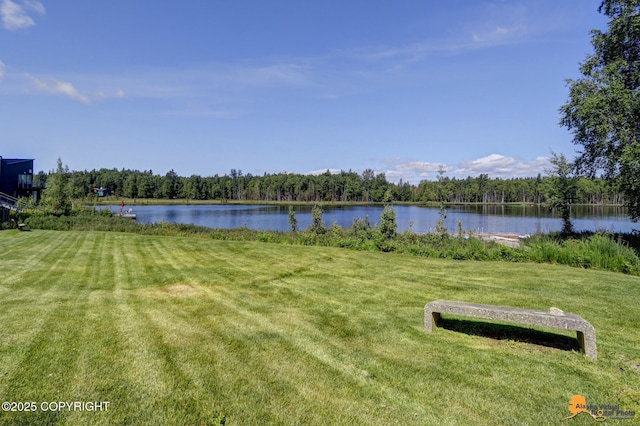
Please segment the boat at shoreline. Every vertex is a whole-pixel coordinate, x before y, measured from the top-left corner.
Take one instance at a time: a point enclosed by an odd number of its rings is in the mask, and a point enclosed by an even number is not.
[[[119,212],[117,214],[118,216],[128,218],[135,220],[136,220],[136,216],[137,217],[135,213],[133,213],[133,209],[129,208],[128,210],[124,210],[124,208],[120,208]]]

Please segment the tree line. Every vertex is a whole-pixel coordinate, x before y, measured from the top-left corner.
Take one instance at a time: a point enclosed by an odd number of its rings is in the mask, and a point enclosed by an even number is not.
[[[560,109],[560,124],[573,133],[573,143],[583,148],[572,163],[562,155],[553,155],[551,176],[519,179],[492,179],[486,174],[464,179],[449,178],[440,173],[437,181],[422,181],[417,186],[401,181],[397,184],[388,182],[384,174],[367,169],[360,175],[351,171],[334,174],[307,175],[282,173],[253,176],[234,169],[228,175],[203,178],[199,176],[180,177],[172,170],[164,176],[154,175],[152,171],[108,170],[73,172],[67,177],[54,179],[52,187],[62,194],[70,192],[73,197],[87,196],[96,187],[107,187],[117,196],[135,198],[171,198],[263,201],[342,202],[386,202],[397,201],[453,203],[544,203],[562,211],[566,231],[571,229],[569,210],[571,204],[624,204],[632,221],[640,218],[640,0],[602,0],[597,10],[608,18],[607,30],[591,30],[592,51],[580,65],[581,78],[566,80],[570,92],[567,101]],[[42,183],[49,177],[42,172],[37,176]],[[66,172],[59,161],[57,170]]]
[[[163,175],[149,171],[105,169],[86,171],[73,171],[59,167],[57,171],[48,173],[40,172],[35,180],[50,187],[57,178],[56,174],[63,173],[72,198],[81,198],[91,196],[96,188],[108,188],[115,197],[142,199],[166,199],[252,201],[309,202],[409,202],[426,203],[433,202],[456,203],[517,203],[546,204],[554,187],[552,177],[539,175],[531,178],[490,178],[488,174],[464,178],[448,177],[441,174],[437,180],[423,180],[417,186],[401,180],[397,183],[388,182],[384,173],[376,173],[369,168],[360,174],[352,171],[328,172],[317,175],[285,173],[253,175],[232,168],[229,174],[204,177],[197,175],[182,177],[172,170]],[[608,180],[600,178],[577,177],[575,181],[576,190],[571,204],[624,204],[625,200],[621,192]],[[59,186],[57,182],[52,186]]]

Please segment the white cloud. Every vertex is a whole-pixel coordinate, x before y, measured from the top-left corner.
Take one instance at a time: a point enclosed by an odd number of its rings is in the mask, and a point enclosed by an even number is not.
[[[494,45],[510,42],[526,34],[527,30],[526,25],[516,25],[511,27],[498,26],[486,29],[484,31],[474,32],[473,31],[472,38],[475,43]]]
[[[35,75],[27,73],[21,73],[20,78],[23,82],[22,87],[15,84],[19,79],[13,79],[14,85],[12,88],[15,93],[44,93],[54,95],[62,95],[87,105],[97,102],[104,102],[115,99],[125,99],[130,97],[130,94],[116,85],[122,81],[109,82],[103,83],[107,78],[98,78],[101,76],[88,76],[77,74],[72,74],[53,77],[45,75]],[[103,84],[110,86],[107,90],[97,90],[97,87]],[[84,89],[78,89],[79,86]]]
[[[6,68],[4,63],[1,60],[0,63],[0,83],[1,83],[4,77]]]
[[[23,0],[23,3],[27,9],[29,9],[41,15],[45,15],[45,10],[44,6],[41,2],[34,0]]]
[[[441,168],[447,169],[445,165],[440,163],[432,163],[421,161],[414,161],[412,162],[404,163],[396,165],[396,170],[403,171],[409,171],[421,173],[432,173],[436,172]]]
[[[329,170],[330,174],[340,174],[342,170],[338,169],[329,168],[327,169],[320,169],[306,172],[302,174],[311,175],[320,175],[325,173]]]
[[[307,66],[288,63],[254,66],[239,65],[230,63],[209,65],[194,68],[174,69],[149,69],[142,72],[131,72],[119,75],[73,75],[68,78],[83,82],[85,87],[99,87],[105,85],[120,90],[121,96],[114,96],[113,91],[105,97],[105,93],[96,91],[95,99],[123,97],[174,100],[185,100],[206,99],[218,102],[236,103],[241,99],[245,99],[247,94],[259,93],[270,90],[297,89],[313,86]]]
[[[41,2],[33,0],[23,0],[19,4],[10,0],[3,0],[0,6],[0,15],[1,15],[4,28],[10,31],[15,31],[31,27],[35,25],[35,22],[32,17],[28,15],[28,12],[33,12],[40,15],[45,15],[45,10],[44,6]]]
[[[483,7],[478,8],[476,17],[469,20],[463,20],[456,25],[456,29],[449,31],[449,37],[440,39],[425,38],[416,42],[402,45],[372,46],[359,48],[350,52],[344,54],[355,59],[383,62],[391,61],[405,63],[423,60],[435,53],[447,53],[452,54],[510,44],[522,42],[527,37],[532,35],[531,22],[531,6],[524,6],[503,4]]]
[[[547,157],[540,156],[530,161],[524,161],[498,154],[492,154],[474,160],[464,161],[455,166],[439,163],[433,163],[421,161],[399,162],[384,173],[390,181],[397,182],[401,179],[406,182],[417,184],[422,180],[436,180],[439,169],[445,169],[445,176],[460,178],[473,177],[483,174],[488,174],[492,178],[502,178],[507,179],[525,177],[535,177],[538,173],[544,174],[549,165],[549,161]]]
[[[401,179],[403,179],[403,181],[407,179],[407,176],[402,172],[394,170],[389,170],[385,172],[385,176],[387,180],[393,182],[397,182]]]
[[[502,171],[510,168],[516,160],[510,157],[506,157],[499,154],[491,154],[489,155],[475,160],[463,162],[460,165],[460,173],[486,173],[490,171]]]
[[[386,159],[381,162],[392,168],[385,170],[385,175],[388,180],[395,182],[399,181],[401,179],[406,182],[411,182],[416,184],[421,180],[430,179],[434,177],[441,168],[448,172],[452,167],[442,163],[434,163],[422,161],[418,161],[402,162],[398,159]],[[393,163],[398,163],[394,165]]]
[[[53,94],[61,94],[86,104],[90,104],[91,100],[87,96],[80,94],[74,86],[70,83],[51,78],[45,79],[40,79],[29,75],[28,77],[31,79],[35,87],[41,91]]]
[[[508,157],[498,154],[491,154],[491,155],[474,160],[460,163],[459,167],[452,172],[459,176],[475,176],[483,173],[487,174],[491,177],[509,178],[526,177],[531,177],[535,176],[539,173],[544,173],[545,168],[549,166],[549,161],[547,157],[537,157],[533,160],[529,161],[521,161],[512,157]]]
[[[535,159],[531,161],[518,163],[515,168],[515,175],[518,177],[528,177],[535,176],[539,173],[543,175],[547,172],[546,171],[550,166],[550,162],[548,157],[539,156]]]
[[[494,3],[484,5],[479,13],[480,18],[471,29],[471,39],[478,47],[487,46],[491,46],[514,43],[522,40],[525,36],[530,35],[529,27],[531,22],[538,15],[535,4],[509,4],[504,2],[499,4]]]

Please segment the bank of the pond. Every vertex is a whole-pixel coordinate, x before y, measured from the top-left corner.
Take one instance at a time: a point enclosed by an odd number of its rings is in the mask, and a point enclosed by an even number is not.
[[[282,206],[312,206],[316,205],[325,206],[383,206],[389,204],[388,202],[336,201],[306,201],[248,200],[231,200],[211,199],[207,200],[176,198],[171,199],[151,198],[132,198],[109,196],[105,197],[89,197],[77,199],[73,202],[79,204],[97,206],[104,206],[117,205],[123,202],[127,205],[135,206],[152,205],[259,205]],[[516,202],[508,203],[479,203],[470,202],[466,203],[446,203],[445,208],[472,206],[540,207],[545,209],[545,204],[539,203]],[[393,201],[391,205],[406,206],[414,206],[440,208],[441,203],[429,201],[427,202]],[[599,207],[624,209],[624,205],[614,204],[574,204],[575,207]]]
[[[256,230],[245,227],[229,229],[216,229],[194,225],[162,222],[150,224],[139,224],[129,219],[111,216],[106,212],[95,211],[68,216],[56,216],[34,213],[24,220],[31,229],[102,231],[116,231],[150,235],[188,236],[220,240],[255,241],[294,245],[337,247],[365,251],[375,251],[405,253],[423,257],[462,260],[556,263],[585,268],[606,270],[635,275],[640,274],[640,259],[636,250],[640,245],[638,234],[583,233],[567,236],[556,234],[535,234],[519,241],[519,247],[511,247],[476,237],[474,233],[461,232],[452,234],[445,232],[434,232],[419,234],[411,231],[393,232],[365,221],[357,221],[350,229],[337,226],[322,226],[294,232]]]
[[[187,205],[183,204],[130,206],[125,203],[125,209],[133,209],[139,222],[145,224],[164,222],[192,224],[214,228],[229,228],[246,227],[259,230],[286,231],[292,229],[289,220],[289,208],[294,209],[301,230],[307,228],[312,222],[313,205],[245,204],[207,204]],[[562,220],[552,211],[542,206],[514,205],[467,205],[447,207],[442,225],[450,231],[456,232],[460,226],[467,232],[482,233],[514,233],[519,235],[554,232],[562,230]],[[572,211],[573,228],[579,231],[601,231],[629,233],[640,226],[631,222],[623,209],[616,207],[590,206],[575,206]],[[411,205],[393,205],[399,231],[412,231],[418,233],[433,232],[443,215],[439,208]],[[322,206],[324,223],[330,226],[334,223],[344,228],[353,226],[354,221],[367,219],[374,225],[379,224],[384,205],[337,205],[327,204]],[[107,208],[115,212],[119,211],[121,204],[96,207]]]

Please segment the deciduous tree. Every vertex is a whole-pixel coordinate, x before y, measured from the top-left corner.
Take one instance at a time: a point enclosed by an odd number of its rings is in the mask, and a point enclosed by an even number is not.
[[[561,109],[561,124],[573,132],[574,143],[583,147],[575,162],[578,171],[591,176],[601,173],[609,179],[616,182],[623,193],[630,217],[634,222],[640,218],[640,159],[640,0],[603,0],[598,10],[610,19],[606,31],[591,30],[593,53],[588,55],[580,67],[582,77],[576,80],[567,80],[569,88],[569,99]]]

